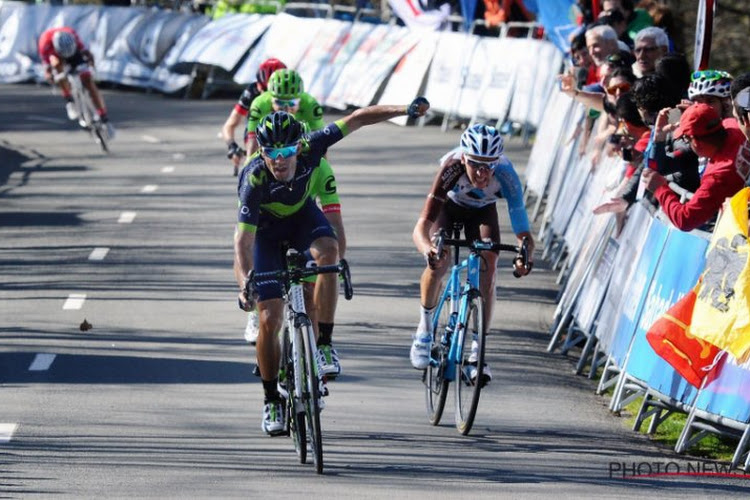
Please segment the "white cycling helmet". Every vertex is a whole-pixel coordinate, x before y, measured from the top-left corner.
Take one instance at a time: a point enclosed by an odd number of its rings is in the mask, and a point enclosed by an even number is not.
[[[74,37],[70,32],[64,31],[57,31],[53,36],[52,42],[56,52],[61,58],[68,58],[74,55],[77,49],[77,45]]]
[[[491,158],[495,160],[499,159],[504,149],[504,142],[498,130],[493,127],[482,124],[475,124],[465,130],[461,136],[460,145],[461,150],[466,154],[487,158]]]
[[[720,98],[726,98],[730,97],[730,88],[733,78],[728,72],[724,71],[705,70],[694,72],[691,76],[691,82],[688,91],[688,96],[690,100],[697,96],[714,96]]]

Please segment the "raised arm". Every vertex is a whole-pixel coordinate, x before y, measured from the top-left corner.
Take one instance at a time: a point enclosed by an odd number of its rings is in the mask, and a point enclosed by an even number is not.
[[[361,108],[341,119],[346,126],[348,134],[364,126],[370,125],[400,116],[407,115],[413,118],[421,117],[426,113],[430,106],[429,102],[423,97],[418,97],[408,105],[378,105]]]

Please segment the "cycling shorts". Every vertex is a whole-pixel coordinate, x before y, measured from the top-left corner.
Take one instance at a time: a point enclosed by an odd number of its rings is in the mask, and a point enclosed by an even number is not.
[[[63,65],[69,67],[71,72],[75,73],[81,76],[87,76],[91,74],[91,67],[84,57],[82,51],[77,51],[75,54],[68,58],[62,59]]]
[[[313,241],[323,237],[336,238],[334,230],[318,206],[310,199],[300,210],[289,216],[282,218],[278,218],[268,215],[261,216],[255,237],[254,256],[254,268],[257,273],[276,271],[283,268],[282,252],[285,247],[293,248],[302,253],[309,249]],[[277,280],[265,280],[255,288],[259,296],[258,301],[282,297],[282,286]]]
[[[441,229],[445,229],[452,238],[452,229],[455,223],[459,222],[463,224],[465,238],[470,241],[481,240],[500,243],[499,221],[495,202],[479,208],[463,207],[447,199],[441,208],[436,221],[433,225],[432,230],[433,234]]]

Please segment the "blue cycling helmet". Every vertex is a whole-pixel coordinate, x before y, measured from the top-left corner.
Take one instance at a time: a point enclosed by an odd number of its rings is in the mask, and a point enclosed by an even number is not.
[[[52,40],[54,48],[58,55],[64,59],[72,57],[77,52],[77,45],[74,36],[67,31],[58,31],[54,33]]]
[[[504,150],[504,142],[499,132],[496,128],[482,124],[475,124],[465,130],[461,136],[460,145],[461,150],[466,154],[495,160],[499,159]]]

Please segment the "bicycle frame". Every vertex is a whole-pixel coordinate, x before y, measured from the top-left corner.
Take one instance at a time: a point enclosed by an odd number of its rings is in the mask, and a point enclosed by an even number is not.
[[[448,354],[448,362],[443,375],[446,380],[454,381],[456,377],[455,365],[461,358],[462,354],[461,349],[465,333],[470,291],[479,287],[479,279],[480,269],[479,262],[480,256],[471,251],[468,257],[459,263],[458,253],[454,255],[455,264],[451,269],[450,276],[438,304],[437,310],[441,310],[446,301],[450,301],[450,331],[443,333],[442,343],[451,345]],[[437,315],[433,320],[433,330],[437,327],[439,319]],[[466,271],[466,281],[461,284],[461,276]]]
[[[91,96],[81,81],[79,73],[67,65],[64,72],[55,76],[56,80],[64,78],[68,81],[73,101],[79,116],[78,123],[81,127],[89,132],[105,153],[108,152],[107,136],[102,124],[96,113],[96,109]]]
[[[305,306],[303,285],[299,283],[292,283],[286,294],[285,307],[285,312],[287,327],[290,337],[292,352],[294,375],[296,379],[294,384],[295,398],[292,399],[295,403],[295,411],[299,413],[305,410],[302,402],[304,387],[301,383],[301,354],[304,349],[298,343],[305,340],[297,337],[296,332],[312,331],[305,328],[312,325],[311,320],[307,314]],[[308,339],[311,346],[315,346],[315,339]],[[314,367],[317,377],[317,366]]]

